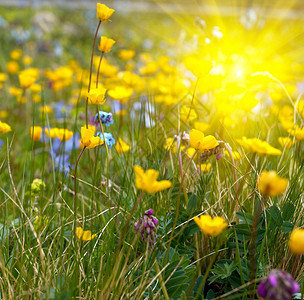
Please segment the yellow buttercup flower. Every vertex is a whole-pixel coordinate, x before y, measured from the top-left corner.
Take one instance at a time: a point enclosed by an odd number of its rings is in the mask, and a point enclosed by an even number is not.
[[[297,228],[293,230],[290,236],[289,243],[289,247],[292,253],[293,252],[294,254],[298,254],[300,255],[304,253],[304,229],[298,228]]]
[[[106,6],[106,5],[99,3],[97,3],[97,19],[98,19],[103,22],[107,22],[111,21],[109,19],[115,11],[114,9],[111,9]]]
[[[30,88],[31,92],[36,93],[37,93],[41,92],[42,88],[42,86],[41,85],[36,83],[36,84],[31,85]]]
[[[175,139],[170,137],[171,138],[167,138],[164,147],[165,150],[169,151],[169,150],[174,154],[176,153],[178,149],[177,145],[177,141]],[[181,151],[183,151],[185,148],[185,146],[183,145],[180,146]]]
[[[142,167],[136,165],[132,168],[134,169],[135,177],[135,182],[136,188],[137,188],[151,194],[170,188],[173,184],[168,180],[157,181],[157,180],[159,176],[159,172],[153,169],[149,169],[145,172]]]
[[[47,113],[48,114],[52,113],[53,109],[51,106],[46,105],[41,107],[40,108],[40,112],[43,112],[41,113],[46,114]]]
[[[139,68],[139,73],[143,75],[151,75],[155,74],[158,70],[158,66],[157,64],[153,62],[150,62],[148,63],[144,66]]]
[[[0,83],[2,83],[6,81],[7,79],[7,75],[5,73],[1,73],[0,71]]]
[[[100,105],[104,104],[106,100],[105,96],[106,92],[106,89],[102,87],[98,87],[100,88],[93,88],[87,93],[88,101],[91,104],[100,104]]]
[[[46,136],[52,138],[52,139],[57,138],[59,138],[60,141],[67,141],[73,136],[73,132],[68,130],[69,129],[53,128],[47,129],[46,127],[45,132]]]
[[[192,129],[189,133],[190,141],[190,145],[200,153],[203,153],[209,150],[214,148],[219,145],[219,144],[214,136],[209,135],[205,137],[203,133],[203,132],[200,131],[195,129]]]
[[[286,147],[288,149],[292,148],[291,147],[294,143],[292,139],[288,137],[279,137],[278,140],[280,144],[282,147]]]
[[[259,175],[257,186],[262,195],[273,197],[277,195],[282,194],[286,189],[288,184],[288,180],[284,178],[281,178],[276,172],[276,171],[271,170],[273,171],[264,171]]]
[[[193,108],[184,105],[184,106],[181,107],[180,114],[181,119],[186,122],[192,121],[196,119],[197,119],[198,116],[194,108],[192,107]]]
[[[128,102],[133,93],[133,89],[128,87],[122,86],[116,86],[116,87],[110,90],[109,91],[108,93],[110,97],[121,102],[121,103],[125,103]]]
[[[211,168],[211,164],[209,163],[205,164],[201,164],[200,167],[198,164],[197,167],[201,169],[199,170],[204,173],[207,173]]]
[[[300,128],[297,124],[293,129],[289,129],[288,132],[298,140],[303,140],[304,138],[304,127]]]
[[[4,110],[0,110],[0,119],[4,119],[7,118],[8,114],[8,111]]]
[[[95,132],[95,127],[93,126],[88,126],[88,128],[85,127],[87,126],[83,126],[82,128],[81,126],[81,146],[84,147],[84,145],[87,149],[91,149],[101,145],[105,143],[104,142],[100,137],[96,137],[94,136]]]
[[[23,64],[27,66],[28,65],[32,64],[32,60],[33,61],[32,57],[28,56],[24,56],[22,59]]]
[[[19,65],[18,63],[14,61],[11,61],[6,64],[6,68],[9,74],[12,74],[10,75],[17,73],[17,72],[19,69]]]
[[[232,151],[232,155],[234,160],[236,161],[241,159],[241,155],[236,151]],[[226,149],[225,151],[225,155],[227,155],[230,159],[230,155],[228,151]]]
[[[194,122],[194,128],[203,132],[204,132],[211,127],[210,126],[208,123],[200,122],[196,122],[198,121]]]
[[[96,236],[97,238],[97,234],[93,234],[92,236],[92,232],[90,230],[84,231],[83,230],[81,227],[77,227],[76,230],[76,234],[78,239],[82,241],[89,241],[95,238]]]
[[[190,159],[191,158],[192,158],[193,155],[195,154],[195,156],[193,158],[194,160],[196,158],[197,154],[194,153],[196,152],[196,149],[192,148],[194,147],[189,147],[186,151],[186,152]]]
[[[11,131],[11,127],[6,123],[0,121],[0,133],[7,133]]]
[[[124,60],[128,60],[132,59],[135,55],[135,51],[133,50],[129,50],[124,49],[120,50],[118,55],[119,55],[120,58]]]
[[[12,96],[19,97],[21,96],[23,92],[22,89],[15,87],[10,87],[9,91]]]
[[[42,127],[40,126],[31,126],[30,132],[31,138],[32,140],[36,141],[40,140],[42,131]]]
[[[12,50],[10,53],[10,55],[11,59],[15,60],[19,60],[21,58],[22,54],[22,50],[18,49],[14,49],[16,50]]]
[[[209,215],[200,215],[199,217],[197,216],[193,218],[195,222],[199,227],[203,233],[208,235],[215,236],[219,235],[228,225],[228,223],[221,217],[217,216],[213,218]]]
[[[21,87],[25,88],[29,88],[30,86],[34,84],[37,79],[39,72],[39,70],[35,68],[30,68],[25,70],[24,70],[19,73],[19,80]]]
[[[108,38],[104,36],[101,36],[100,40],[100,44],[98,45],[98,49],[103,52],[108,53],[110,52],[112,47],[116,42],[112,39]]]
[[[263,141],[257,138],[248,138],[244,137],[241,139],[240,139],[235,140],[241,145],[248,151],[250,152],[257,153],[260,155],[281,155],[282,153],[280,150],[275,148],[270,145],[265,141]]]
[[[115,146],[116,151],[120,154],[121,154],[130,150],[131,148],[131,146],[126,143],[120,138],[119,138]]]

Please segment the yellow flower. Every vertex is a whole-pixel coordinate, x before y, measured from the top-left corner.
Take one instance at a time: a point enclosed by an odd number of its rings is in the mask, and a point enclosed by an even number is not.
[[[200,167],[201,172],[206,173],[211,169],[211,164],[209,163],[207,164],[202,164],[199,166],[198,164],[197,167]]]
[[[10,53],[10,55],[11,59],[15,60],[19,60],[21,58],[22,54],[22,50],[18,49],[14,49],[16,50],[12,50]]]
[[[241,159],[241,155],[236,151],[232,151],[232,155],[234,160],[236,161]],[[230,159],[230,155],[228,151],[226,149],[225,151],[225,155],[227,155]]]
[[[190,55],[192,56],[187,56],[184,61],[184,63],[187,69],[189,69],[193,74],[194,75],[198,77],[207,75],[211,70],[213,66],[212,67],[212,62],[206,60],[194,55]]]
[[[0,133],[7,133],[11,131],[11,127],[6,123],[0,121]]]
[[[262,195],[273,197],[277,195],[282,194],[286,189],[288,184],[288,180],[284,178],[281,178],[276,172],[276,171],[271,170],[273,171],[263,171],[260,175],[258,179],[257,186]]]
[[[193,156],[196,151],[193,147],[189,147],[186,151],[186,152],[190,159],[191,157],[192,159],[192,155]],[[195,156],[193,158],[194,160],[196,158],[197,154],[195,154]]]
[[[107,22],[110,21],[109,19],[115,11],[114,9],[111,9],[107,7],[107,6],[103,4],[97,3],[97,19],[98,19],[103,22]]]
[[[279,137],[278,140],[280,144],[282,147],[286,147],[288,149],[292,148],[291,147],[294,143],[292,139],[288,137]]]
[[[110,52],[112,47],[116,42],[112,39],[108,38],[104,36],[101,36],[100,40],[100,44],[98,45],[98,49],[103,52],[108,53]]]
[[[20,85],[24,88],[28,88],[32,85],[34,84],[37,79],[39,72],[39,70],[35,68],[30,68],[25,70],[24,70],[19,73],[19,79]]]
[[[7,75],[5,73],[1,73],[0,71],[0,83],[5,82],[7,79]]]
[[[158,65],[157,64],[153,62],[150,62],[148,63],[144,66],[139,68],[139,73],[143,75],[152,75],[156,73],[158,69]]]
[[[174,154],[176,153],[178,149],[177,145],[177,141],[170,137],[171,138],[167,138],[164,147],[165,150],[169,151],[169,150]],[[183,151],[185,148],[185,146],[183,145],[180,146],[181,151]]]
[[[22,60],[23,64],[26,65],[30,65],[31,64],[33,60],[32,57],[28,56],[24,56]]]
[[[297,228],[292,231],[289,241],[289,247],[292,253],[299,254],[299,255],[304,253],[304,229],[298,228]]]
[[[124,60],[128,60],[132,59],[135,55],[135,51],[133,50],[129,50],[123,49],[119,51],[119,57]]]
[[[265,141],[263,141],[257,138],[250,138],[242,137],[242,139],[237,139],[236,141],[246,149],[247,151],[257,153],[260,155],[281,155],[282,153],[280,150],[275,148],[271,146]]]
[[[0,119],[4,119],[7,118],[8,114],[8,111],[4,110],[1,110],[0,113]]]
[[[88,101],[91,104],[100,104],[100,105],[104,104],[106,100],[105,96],[106,92],[106,89],[102,87],[98,87],[100,88],[93,88],[87,93]]]
[[[32,140],[37,141],[41,138],[42,129],[41,126],[31,126],[30,132],[31,138]]]
[[[204,132],[211,127],[210,126],[208,123],[200,122],[196,122],[198,121],[194,122],[194,128],[203,132]]]
[[[214,136],[209,135],[205,137],[203,133],[203,132],[200,131],[195,129],[192,129],[189,133],[190,140],[190,144],[194,149],[198,150],[199,153],[203,153],[209,150],[214,148],[219,145],[219,144]]]
[[[12,96],[19,97],[21,96],[23,92],[22,93],[22,89],[15,87],[10,87],[9,91]]]
[[[49,129],[45,128],[45,132],[46,136],[52,138],[52,139],[57,138],[59,138],[60,141],[67,141],[73,136],[73,132],[66,129],[55,128],[51,128]]]
[[[81,126],[81,145],[82,147],[86,146],[87,149],[91,149],[101,145],[105,143],[103,141],[100,137],[96,137],[94,136],[95,132],[95,127],[93,126],[88,126],[88,128],[85,127],[87,126],[83,126],[82,128]]]
[[[30,88],[31,92],[36,93],[37,93],[41,92],[42,88],[43,87],[39,84],[34,84],[30,86]]]
[[[135,177],[135,182],[136,188],[137,188],[151,194],[170,188],[173,184],[168,180],[156,181],[159,176],[159,172],[153,169],[149,169],[145,172],[142,167],[136,165],[132,168],[134,169]]]
[[[119,138],[115,146],[116,151],[120,154],[121,154],[130,150],[131,149],[130,145],[129,145],[126,143],[120,138]]]
[[[110,97],[121,102],[121,103],[125,103],[128,102],[130,98],[133,93],[133,89],[131,88],[126,87],[122,86],[116,86],[116,87],[110,90],[109,91],[108,93]]]
[[[192,121],[196,119],[197,119],[198,116],[194,108],[193,107],[191,108],[185,105],[181,107],[180,114],[181,119],[186,122]],[[189,113],[190,111],[190,115]]]
[[[41,107],[40,108],[40,112],[43,112],[41,113],[46,114],[47,113],[48,114],[52,113],[53,109],[51,106],[46,105]]]
[[[93,234],[92,236],[92,232],[90,230],[84,231],[83,230],[81,227],[77,227],[76,230],[76,234],[78,239],[84,241],[89,241],[95,238],[96,236],[97,238],[97,234]]]
[[[304,138],[304,127],[300,128],[297,124],[294,128],[295,129],[289,129],[288,132],[298,140],[303,140]]]
[[[221,217],[217,216],[213,218],[209,215],[200,215],[199,217],[197,216],[193,218],[195,222],[199,227],[203,233],[208,235],[215,236],[219,235],[228,225],[228,223]]]
[[[17,62],[13,61],[11,61],[6,64],[6,68],[9,74],[12,74],[10,75],[17,73],[18,69],[19,71],[19,66]]]

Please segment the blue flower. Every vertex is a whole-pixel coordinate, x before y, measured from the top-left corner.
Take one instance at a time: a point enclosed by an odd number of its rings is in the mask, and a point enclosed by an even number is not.
[[[100,119],[101,123],[108,127],[112,124],[114,123],[112,116],[112,113],[108,113],[103,111],[99,111],[99,113],[96,113],[96,115],[94,119],[94,122],[98,124],[97,125],[99,124],[99,119],[99,118],[101,118]],[[99,117],[98,117],[99,114]]]
[[[3,140],[0,139],[0,149],[1,151],[1,147],[2,147],[4,143]]]
[[[71,169],[74,169],[74,167],[73,165],[69,163],[69,155],[65,154],[62,154],[54,157],[55,170],[59,171],[60,172],[64,172],[65,176],[67,176]]]
[[[105,138],[108,149],[111,149],[112,146],[115,145],[116,142],[111,133],[107,133],[105,132],[103,137],[103,133],[101,132],[97,132],[97,134],[95,135],[99,136],[104,142],[104,136]]]
[[[71,112],[72,106],[70,105],[66,105],[64,101],[60,101],[58,102],[53,104],[52,106],[54,109],[55,118],[58,119],[65,119],[63,118],[68,117],[70,110]]]

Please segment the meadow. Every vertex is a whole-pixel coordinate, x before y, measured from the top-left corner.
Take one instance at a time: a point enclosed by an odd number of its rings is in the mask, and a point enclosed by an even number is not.
[[[304,191],[304,145],[304,90],[303,21],[261,17],[249,9],[242,17],[204,16],[190,14],[148,13],[134,14],[98,3],[95,10],[50,8],[41,9],[0,7],[0,299],[304,299]]]

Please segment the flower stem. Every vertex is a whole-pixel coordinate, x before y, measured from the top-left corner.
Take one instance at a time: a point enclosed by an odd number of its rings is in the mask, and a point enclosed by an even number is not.
[[[95,34],[92,50],[90,66],[89,84],[88,85],[88,93],[90,90],[92,77],[93,61],[94,53],[96,42],[97,37],[98,33],[101,23],[101,21],[99,21]],[[88,128],[88,96],[86,99],[86,128]]]
[[[101,54],[99,62],[97,71],[96,84],[96,88],[98,88],[98,84],[100,69],[101,63],[104,55],[104,51],[102,52],[101,53]]]

